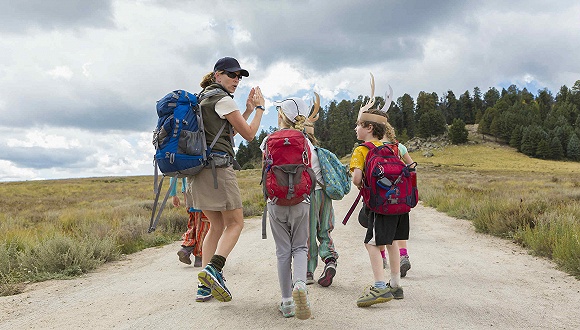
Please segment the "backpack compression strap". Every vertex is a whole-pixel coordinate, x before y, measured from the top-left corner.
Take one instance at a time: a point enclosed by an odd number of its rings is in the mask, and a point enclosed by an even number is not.
[[[161,190],[165,176],[163,176],[160,181],[158,188],[157,188],[155,200],[153,205],[151,218],[148,233],[155,231],[156,227],[171,191],[177,183],[177,179],[171,182],[170,186],[164,197],[163,201],[160,206],[159,211],[156,215],[157,206]]]

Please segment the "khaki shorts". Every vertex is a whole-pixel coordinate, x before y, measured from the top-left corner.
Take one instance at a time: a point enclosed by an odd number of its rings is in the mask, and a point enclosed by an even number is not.
[[[193,206],[197,209],[212,211],[221,211],[232,210],[242,208],[242,202],[237,180],[236,174],[232,166],[223,168],[216,168],[218,185],[218,189],[214,189],[214,179],[211,168],[204,169],[198,174],[192,177],[188,177],[191,191],[193,198]]]

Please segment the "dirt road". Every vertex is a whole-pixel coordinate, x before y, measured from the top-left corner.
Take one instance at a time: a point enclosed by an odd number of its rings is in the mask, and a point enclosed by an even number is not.
[[[176,254],[180,242],[160,248],[149,249],[129,256],[124,260],[106,265],[98,271],[73,280],[47,282],[31,285],[23,294],[0,298],[0,329],[184,329],[287,329],[300,328],[385,329],[391,327],[408,329],[580,329],[580,282],[558,270],[548,261],[534,257],[508,241],[475,233],[468,221],[455,219],[420,205],[411,212],[411,237],[409,244],[412,268],[402,282],[406,298],[364,308],[356,307],[356,298],[373,281],[368,258],[362,243],[364,231],[354,216],[345,227],[340,222],[355,196],[354,190],[343,201],[335,202],[337,221],[333,236],[340,255],[336,278],[331,287],[309,286],[313,318],[303,321],[294,318],[284,319],[276,309],[280,296],[276,273],[273,239],[261,240],[260,219],[248,219],[240,240],[227,262],[225,276],[234,300],[225,304],[214,300],[204,303],[195,303],[196,276],[199,269],[179,263]],[[315,277],[322,271],[320,265]]]

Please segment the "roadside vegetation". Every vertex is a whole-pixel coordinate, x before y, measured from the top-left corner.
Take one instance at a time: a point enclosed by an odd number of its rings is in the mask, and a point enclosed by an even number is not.
[[[27,283],[52,279],[68,278],[86,273],[105,263],[146,248],[163,245],[179,239],[186,228],[187,217],[184,208],[175,208],[168,202],[156,231],[151,234],[147,233],[153,202],[153,179],[149,176],[133,177],[95,178],[0,183],[0,261],[0,295],[19,294]],[[419,163],[419,189],[422,202],[452,216],[472,221],[477,231],[509,239],[529,249],[531,253],[552,259],[563,270],[580,279],[580,166],[578,162],[551,161],[528,157],[514,149],[487,141],[481,143],[449,146],[433,149],[425,156],[423,151],[411,152],[413,159]],[[264,204],[260,184],[260,169],[247,169],[238,173],[246,218],[262,215]],[[348,162],[348,155],[342,161]]]

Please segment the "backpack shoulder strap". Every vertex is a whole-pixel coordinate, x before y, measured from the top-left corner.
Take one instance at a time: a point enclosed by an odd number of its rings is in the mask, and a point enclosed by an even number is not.
[[[370,151],[371,150],[377,147],[377,146],[372,143],[373,142],[368,141],[366,142],[364,142],[359,145],[367,147]]]

